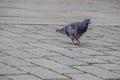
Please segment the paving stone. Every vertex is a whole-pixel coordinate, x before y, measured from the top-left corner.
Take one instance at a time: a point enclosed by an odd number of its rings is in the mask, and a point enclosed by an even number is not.
[[[59,54],[54,52],[46,49],[40,48],[35,48],[31,49],[22,49],[36,55],[39,57],[52,56],[56,56],[61,54]]]
[[[56,56],[52,57],[46,57],[49,58],[51,60],[52,60],[65,65],[88,65],[86,63],[76,60],[72,59],[68,57],[62,56]]]
[[[96,66],[97,66],[104,69],[109,70],[120,70],[120,66],[116,64],[96,64]]]
[[[120,65],[120,60],[115,61],[111,60],[110,62],[114,64],[116,64]]]
[[[82,73],[84,72],[71,68],[67,67],[69,68],[53,68],[52,70],[62,74],[73,74]]]
[[[1,50],[4,49],[14,49],[12,47],[2,44],[0,44],[0,48]]]
[[[44,43],[41,43],[37,44],[39,43],[35,44],[37,43],[34,43],[30,44],[30,45],[41,48],[46,49],[46,47],[47,45],[48,49],[47,47],[48,50],[52,50],[55,51],[53,50],[58,51],[63,50],[65,49],[57,46],[56,46]]]
[[[106,27],[106,28],[111,30],[118,31],[119,31],[119,27],[117,26],[112,27],[112,28],[109,26]]]
[[[36,64],[47,68],[64,68],[68,67],[63,65],[50,60],[39,58],[41,59],[24,59],[28,61]]]
[[[93,74],[99,77],[106,79],[120,79],[120,76],[119,75],[114,73],[107,70],[102,69],[94,66],[75,66],[75,68],[79,69],[88,73]]]
[[[0,63],[0,73],[1,75],[12,74],[24,74],[26,73],[17,69],[4,64]]]
[[[113,49],[103,46],[95,44],[95,43],[92,42],[94,41],[87,41],[87,43],[84,47],[94,50],[99,51],[108,51],[113,50]]]
[[[103,80],[99,78],[89,74],[69,74],[67,75],[75,79],[76,80]]]
[[[119,53],[120,51],[104,51],[103,52],[108,54],[112,56],[120,57],[120,54]]]
[[[81,61],[82,61],[86,63],[95,64],[108,63],[97,58],[74,58]]]
[[[38,57],[38,55],[31,54],[31,53],[20,50],[12,49],[10,50],[3,50],[3,52],[12,56],[20,58],[27,58]]]
[[[0,0],[0,61],[1,59],[0,66],[0,80],[5,80],[10,77],[10,80],[19,80],[17,79],[26,80],[82,80],[120,80],[119,68],[120,62],[120,36],[119,38],[120,30],[120,9],[119,11],[120,4],[120,0],[94,0],[92,3],[91,0]],[[71,40],[65,35],[55,32],[56,29],[61,28],[67,24],[83,20],[86,18],[90,18],[92,23],[88,28],[88,30],[80,39],[81,43],[80,46],[73,45]],[[90,64],[94,62],[96,64]]]
[[[38,42],[38,41],[33,39],[27,38],[11,38],[14,40],[20,42],[24,42],[29,43],[34,42]]]
[[[112,71],[115,73],[120,74],[120,70],[118,71]]]
[[[116,47],[111,47],[109,48],[114,49],[120,51],[120,47],[118,46],[114,46]]]
[[[35,48],[27,44],[19,43],[10,43],[5,45],[10,46],[14,48]]]
[[[113,61],[120,60],[118,57],[112,56],[98,56],[96,57],[102,60]]]
[[[72,44],[70,39],[67,37],[65,36],[67,35],[62,35],[64,36],[57,36],[53,37],[53,38],[61,41],[69,45],[70,45]],[[66,46],[67,46],[67,45],[66,44]],[[71,46],[71,47],[72,47],[73,46]],[[74,45],[74,47],[75,47],[75,46]]]
[[[95,39],[93,43],[103,46],[110,46],[108,47],[113,46],[117,46],[114,44],[105,42],[96,40],[95,42]]]
[[[0,57],[5,56],[9,56],[9,55],[3,52],[3,50],[0,50]]]
[[[36,33],[46,36],[49,36],[47,37],[52,36],[57,36],[57,34],[55,34],[52,32],[47,31],[43,30],[41,31],[36,31]],[[48,29],[49,29],[49,28],[48,27]],[[55,31],[54,30],[54,32],[55,32]]]
[[[80,52],[71,51],[67,49],[62,49],[64,50],[56,51],[59,53],[66,56],[73,57],[71,58],[78,57],[90,57],[88,55],[80,53]]]
[[[2,37],[0,35],[0,42],[4,43],[9,42],[16,42],[16,41],[8,38]]]
[[[98,56],[107,55],[104,53],[93,50],[85,48],[70,48],[74,51],[80,52],[86,54],[90,56]]]
[[[8,56],[4,56],[6,57],[1,57],[0,60],[0,62],[5,63],[12,66],[32,66],[34,65],[26,61],[24,61],[20,59],[18,59],[14,57]]]
[[[60,80],[59,79],[63,80],[61,79],[66,80],[68,79],[69,80],[68,78],[62,75],[49,70],[41,67],[18,67],[21,69],[25,71],[40,77],[40,78],[48,80],[46,79],[50,80],[48,79],[53,80],[58,80],[56,79]],[[47,76],[47,77],[46,78],[46,76]]]
[[[5,77],[1,76],[0,76],[0,80],[11,80]]]
[[[3,25],[2,27],[6,30],[15,34],[19,34],[19,37],[17,35],[18,38],[21,37],[23,36],[18,33],[21,33],[25,31],[25,29],[21,29],[21,28],[14,26],[16,25],[10,25],[8,28],[8,25]],[[10,38],[15,38],[13,36]],[[27,26],[27,25],[26,24],[26,26]],[[16,36],[15,35],[15,37],[16,37]]]
[[[65,41],[62,41],[63,39],[61,40],[61,39],[57,39],[55,36],[54,38],[56,38],[56,39],[43,40],[43,42],[48,43],[48,44],[55,45],[55,46],[59,46],[59,47],[67,47],[68,48],[68,47],[78,47],[74,45],[71,45],[73,43],[69,41],[67,41],[65,42]],[[59,36],[59,35],[58,35]],[[57,39],[57,40],[56,39]]]
[[[9,76],[5,76],[13,80],[43,80],[41,79],[31,75],[11,75]]]
[[[1,35],[5,37],[9,37],[7,38],[12,37],[22,37],[20,35],[7,31],[1,31],[0,34]]]
[[[39,40],[43,40],[50,39],[50,38],[36,33],[36,34],[31,33],[33,34],[24,34],[26,33],[22,34],[27,37],[33,38]]]
[[[119,43],[119,41],[112,38],[106,37],[99,39],[106,42],[115,43],[113,44],[118,43]]]

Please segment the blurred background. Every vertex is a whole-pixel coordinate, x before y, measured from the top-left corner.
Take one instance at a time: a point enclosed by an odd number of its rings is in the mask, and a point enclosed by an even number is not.
[[[62,25],[67,24],[69,23],[83,20],[84,18],[88,18],[92,19],[92,24],[95,25],[120,25],[120,0],[0,0],[0,23],[3,24],[45,24]]]

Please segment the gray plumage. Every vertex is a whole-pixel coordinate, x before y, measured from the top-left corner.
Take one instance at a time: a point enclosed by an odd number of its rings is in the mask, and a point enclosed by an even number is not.
[[[87,30],[88,26],[91,22],[90,23],[90,19],[86,19],[81,22],[78,22],[70,24],[66,26],[61,29],[57,29],[56,32],[61,32],[59,33],[66,34],[70,39],[71,37],[72,42],[74,40],[78,40]]]

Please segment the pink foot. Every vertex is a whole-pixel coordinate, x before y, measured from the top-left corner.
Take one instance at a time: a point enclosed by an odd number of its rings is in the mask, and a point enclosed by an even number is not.
[[[73,42],[75,45],[79,45],[80,43],[80,41],[78,40],[73,40]]]
[[[77,40],[78,45],[81,43],[79,42],[81,41]]]

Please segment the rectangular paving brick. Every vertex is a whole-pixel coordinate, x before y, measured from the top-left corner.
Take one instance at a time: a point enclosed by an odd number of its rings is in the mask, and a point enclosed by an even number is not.
[[[60,46],[60,47],[78,47],[74,45],[71,45],[72,44],[71,41],[70,42],[68,37],[68,41],[65,42],[65,41],[62,41],[63,39],[61,40],[61,39],[57,39],[56,37],[52,37],[55,38],[55,39],[43,40],[45,43],[51,44],[56,46]],[[59,36],[59,33],[58,36]],[[56,39],[57,39],[57,40]]]
[[[103,46],[95,44],[95,43],[92,42],[94,41],[87,41],[88,44],[85,45],[85,47],[93,50],[100,51],[108,51],[113,50],[113,49]]]
[[[120,51],[101,51],[112,56],[120,57],[120,53],[119,55]]]
[[[102,69],[95,66],[73,66],[78,69],[79,69],[88,73],[90,73],[102,78],[107,79],[118,79],[119,78],[120,80],[120,78],[119,74],[116,74],[107,70]]]
[[[113,56],[98,56],[96,57],[102,60],[113,61],[115,61],[120,60],[120,58]]]
[[[93,43],[103,46],[110,46],[108,47],[113,46],[117,46],[115,44],[109,43],[103,41],[99,41],[97,40],[93,42]]]
[[[13,49],[13,48],[7,45],[1,44],[0,45],[0,49]]]
[[[98,77],[88,74],[66,74],[76,80],[103,80]]]
[[[12,49],[10,50],[3,50],[3,52],[9,55],[20,58],[27,58],[38,57],[38,55],[32,54],[28,52],[23,51],[23,50]]]
[[[5,76],[13,80],[43,80],[39,78],[31,75],[7,75],[9,76]]]
[[[74,58],[81,61],[82,61],[86,63],[95,64],[108,63],[105,61],[101,60],[97,58]]]
[[[0,63],[0,73],[1,75],[12,74],[25,74],[25,72],[23,71],[21,71],[15,68],[11,67],[8,65],[7,65]]]
[[[16,41],[8,38],[2,37],[0,35],[0,42],[4,43],[11,42],[16,42]]]
[[[37,40],[29,38],[21,37],[17,38],[11,38],[14,40],[18,42],[24,42],[22,43],[26,42],[27,43],[38,42]]]
[[[34,43],[30,44],[30,45],[40,48],[46,49],[46,46],[48,50],[58,51],[63,50],[65,49],[63,48],[49,44],[45,43]]]
[[[65,80],[69,80],[70,79],[60,74],[54,72],[50,70],[40,67],[18,67],[21,69],[34,75],[38,76],[43,79],[48,80],[46,79],[50,80],[48,79],[53,80],[58,80],[56,79],[60,80],[59,79],[63,80],[61,79]]]
[[[104,69],[109,70],[114,70],[112,71],[116,70],[120,70],[120,66],[116,64],[96,64],[96,66],[97,66]]]
[[[25,34],[21,33],[26,37],[27,37],[35,39],[39,41],[42,40],[46,40],[47,38],[47,40],[51,38],[38,34],[32,34],[34,33],[29,34],[25,33],[27,34],[23,33]]]
[[[1,35],[5,37],[9,37],[7,38],[12,37],[22,37],[19,35],[8,31],[4,31],[4,30],[0,32],[0,36]]]
[[[86,54],[90,56],[102,56],[107,54],[100,52],[93,50],[85,48],[70,48],[74,51],[81,52],[81,53]]]
[[[78,57],[89,57],[89,56],[80,52],[77,52],[66,49],[62,49],[64,50],[57,51],[57,52],[66,56],[73,57],[73,58]]]
[[[56,62],[49,60],[41,58],[39,59],[24,59],[28,61],[36,64],[47,68],[66,68],[68,66],[65,66]]]
[[[13,48],[18,48],[22,49],[27,48],[35,48],[27,44],[19,43],[10,43],[5,45],[12,47]]]
[[[9,56],[9,54],[4,53],[3,50],[0,50],[0,57],[7,56]]]
[[[109,61],[115,64],[120,65],[120,60],[116,61]]]
[[[120,51],[120,47],[118,46],[113,46],[115,47],[110,47],[110,48],[115,50]]]
[[[53,68],[52,70],[62,74],[72,74],[83,73],[82,71],[77,70],[73,68],[71,68],[67,67],[69,68]]]
[[[12,66],[32,66],[34,65],[26,61],[24,61],[20,59],[18,59],[14,57],[10,56],[4,56],[6,57],[1,57],[0,60],[0,62],[5,63]]]
[[[47,37],[51,36],[54,37],[52,36],[57,36],[57,34],[55,34],[55,33],[44,30],[40,31],[36,31],[37,33],[45,36],[49,36]],[[49,29],[48,27],[47,29]],[[54,30],[54,32],[55,32],[55,31]]]
[[[120,70],[118,71],[119,70],[115,71],[111,71],[117,74],[120,74]]]
[[[52,60],[65,65],[87,65],[87,64],[78,60],[75,60],[71,58],[63,56],[56,56],[52,57],[46,57],[49,58],[51,60]]]
[[[0,80],[11,80],[5,77],[1,76],[0,76]]]
[[[56,56],[61,54],[59,54],[54,52],[46,49],[40,48],[35,48],[31,49],[22,49],[28,52],[38,56],[39,57],[52,56]]]

